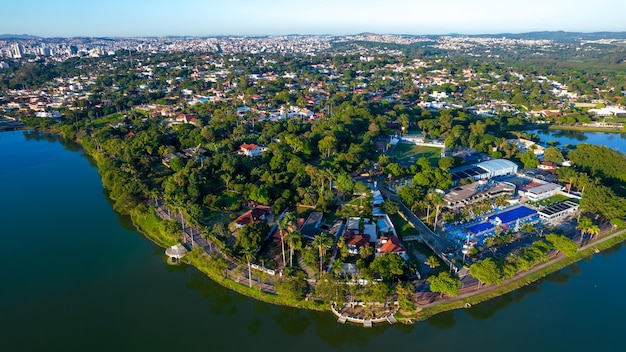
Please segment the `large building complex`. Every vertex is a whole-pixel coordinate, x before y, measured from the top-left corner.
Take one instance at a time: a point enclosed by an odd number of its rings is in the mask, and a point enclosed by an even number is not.
[[[461,179],[470,179],[475,181],[513,174],[517,172],[518,167],[515,163],[505,159],[495,159],[478,163],[468,167],[463,167],[451,170],[453,184],[457,184]]]
[[[458,209],[482,200],[489,199],[494,199],[502,195],[510,196],[514,195],[516,189],[515,185],[505,182],[499,182],[491,181],[487,182],[483,181],[479,181],[471,184],[453,187],[444,197],[446,205],[449,209]]]

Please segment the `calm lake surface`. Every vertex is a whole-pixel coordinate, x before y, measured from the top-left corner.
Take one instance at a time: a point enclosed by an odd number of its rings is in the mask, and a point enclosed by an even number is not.
[[[555,141],[560,142],[558,146],[562,147],[568,144],[575,145],[583,143],[607,146],[626,154],[626,134],[622,133],[585,132],[578,131],[556,130],[531,130],[530,133],[539,135],[541,142],[545,144],[550,141]]]
[[[86,351],[137,350],[286,351],[369,350],[476,351],[555,351],[626,350],[626,307],[621,296],[626,290],[626,250],[620,245],[513,293],[468,309],[445,313],[412,326],[382,324],[368,330],[354,325],[339,325],[331,314],[285,308],[255,301],[224,289],[190,266],[167,266],[162,250],[140,235],[126,218],[115,214],[105,195],[96,169],[76,146],[39,133],[18,131],[0,133],[0,239],[3,247],[0,257],[0,342],[2,351]],[[611,144],[625,150],[626,142],[620,135],[604,136],[613,138]]]

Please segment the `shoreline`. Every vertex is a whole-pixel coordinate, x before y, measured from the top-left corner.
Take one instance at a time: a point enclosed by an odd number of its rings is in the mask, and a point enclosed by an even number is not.
[[[561,130],[570,131],[591,132],[614,133],[626,133],[626,131],[619,128],[609,127],[600,127],[582,126],[578,126],[556,125],[552,124],[546,129],[551,130]]]
[[[626,229],[617,229],[585,245],[575,256],[567,257],[562,254],[549,261],[541,263],[511,279],[505,280],[501,286],[494,285],[484,286],[478,290],[465,293],[455,297],[449,297],[424,305],[416,305],[416,312],[409,314],[404,314],[400,311],[396,313],[397,320],[404,324],[411,325],[429,318],[437,314],[461,308],[467,308],[472,306],[512,292],[524,286],[534,283],[543,278],[588,257],[622,243],[626,240]],[[255,287],[251,288],[226,277],[211,268],[207,261],[208,255],[203,251],[199,256],[192,251],[189,255],[180,260],[206,275],[212,280],[221,286],[251,298],[276,305],[319,311],[331,311],[331,306],[317,301],[297,301],[275,294],[267,293]],[[133,204],[132,210],[128,214],[134,226],[140,234],[161,248],[165,249],[175,243],[147,226],[145,217],[152,217],[162,224],[164,220],[158,217],[155,211],[151,214],[143,212],[139,208],[145,203]],[[80,139],[67,139],[60,132],[27,127],[26,130],[36,130],[41,132],[54,134],[79,144],[86,155],[94,160],[100,176],[99,157],[86,148]],[[148,205],[147,210],[154,211],[152,207]]]
[[[545,262],[541,263],[526,271],[521,273],[515,277],[504,281],[502,285],[494,285],[484,286],[479,290],[467,292],[455,297],[448,297],[436,302],[430,303],[418,308],[418,312],[414,314],[400,317],[396,316],[400,322],[405,320],[420,321],[425,320],[437,314],[461,308],[468,308],[476,304],[482,303],[494,298],[502,296],[523,287],[536,282],[551,274],[563,269],[584,259],[592,256],[626,241],[626,229],[618,229],[582,246],[583,250],[579,251],[575,256],[569,257],[561,254]]]

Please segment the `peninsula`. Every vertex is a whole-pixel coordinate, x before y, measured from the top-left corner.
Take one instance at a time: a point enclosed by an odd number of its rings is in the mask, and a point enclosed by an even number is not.
[[[129,214],[145,236],[165,248],[178,245],[175,254],[226,287],[268,302],[334,312],[341,323],[415,322],[449,309],[466,307],[511,291],[624,239],[626,156],[604,145],[560,145],[555,140],[542,144],[532,130],[547,128],[589,128],[622,130],[626,115],[625,64],[623,38],[560,42],[554,39],[453,36],[400,36],[365,34],[345,37],[309,36],[247,38],[136,38],[86,42],[79,38],[53,44],[41,38],[1,40],[0,107],[5,128],[31,127],[54,132],[79,143],[97,163],[103,184],[119,213]],[[140,50],[121,50],[132,41]]]

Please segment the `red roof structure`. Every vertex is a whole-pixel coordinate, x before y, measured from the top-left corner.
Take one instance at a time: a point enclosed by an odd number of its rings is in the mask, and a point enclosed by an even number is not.
[[[271,208],[268,206],[258,206],[253,209],[249,210],[237,218],[235,222],[238,227],[242,227],[252,223],[264,221],[267,215],[271,212]]]
[[[393,236],[385,237],[387,236],[381,236],[376,245],[378,254],[384,254],[391,253],[402,254],[406,252],[405,248],[401,244],[397,237]]]
[[[255,150],[258,146],[255,144],[251,144],[243,143],[240,147],[240,149],[245,150],[251,151]]]

